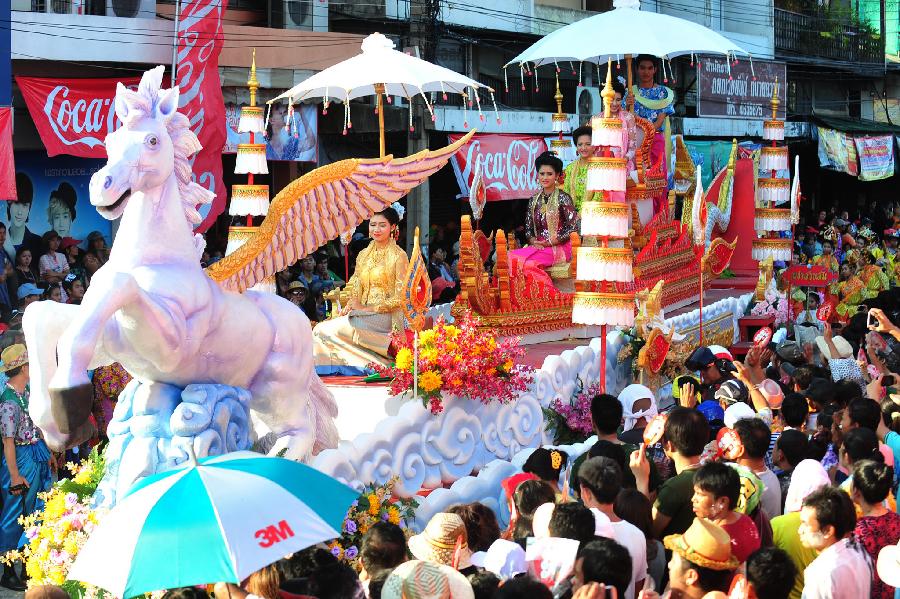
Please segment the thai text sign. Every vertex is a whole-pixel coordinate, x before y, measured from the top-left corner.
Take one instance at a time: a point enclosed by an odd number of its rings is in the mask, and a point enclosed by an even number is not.
[[[479,164],[488,202],[532,197],[539,189],[534,162],[539,155],[547,150],[547,145],[543,137],[511,134],[476,134],[450,158],[461,190],[461,197],[468,197],[472,180]],[[450,144],[457,141],[464,135],[460,134],[449,134]]]
[[[771,101],[777,77],[779,98],[778,118],[784,120],[786,113],[786,64],[781,62],[754,60],[752,64],[745,58],[740,58],[738,64],[730,63],[725,57],[703,56],[697,60],[697,111],[699,116],[751,119],[771,119]]]
[[[893,136],[867,136],[853,138],[859,160],[859,179],[863,181],[873,181],[891,177],[894,173]]]
[[[783,280],[792,286],[817,287],[825,287],[837,279],[837,274],[828,269],[827,267],[819,265],[795,265],[786,269],[781,275]]]

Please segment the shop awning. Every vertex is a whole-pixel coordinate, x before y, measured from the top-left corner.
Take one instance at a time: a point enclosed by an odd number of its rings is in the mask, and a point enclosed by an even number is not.
[[[880,135],[891,134],[900,135],[900,125],[894,125],[877,121],[837,116],[828,116],[814,115],[811,119],[812,122],[818,125],[846,133],[853,134],[871,134]]]

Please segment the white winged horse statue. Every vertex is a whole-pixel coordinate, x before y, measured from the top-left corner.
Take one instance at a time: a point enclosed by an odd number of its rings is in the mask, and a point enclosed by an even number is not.
[[[145,73],[136,92],[118,84],[114,109],[123,126],[106,137],[108,163],[90,179],[90,200],[104,218],[122,220],[107,263],[96,272],[80,306],[43,301],[28,306],[22,323],[31,358],[31,387],[30,414],[52,448],[59,450],[80,443],[93,433],[89,418],[93,391],[86,371],[117,361],[137,380],[162,382],[182,387],[192,383],[220,383],[250,390],[252,412],[278,439],[272,450],[298,460],[337,444],[336,403],[313,369],[311,325],[303,312],[284,299],[271,294],[245,290],[291,264],[397,200],[440,168],[467,138],[437,152],[424,151],[404,159],[345,160],[320,168],[291,183],[274,199],[267,217],[256,236],[205,273],[198,260],[204,243],[191,229],[200,220],[195,205],[211,201],[213,195],[191,180],[190,156],[202,149],[185,116],[177,112],[179,88],[160,90],[164,68],[160,66]]]

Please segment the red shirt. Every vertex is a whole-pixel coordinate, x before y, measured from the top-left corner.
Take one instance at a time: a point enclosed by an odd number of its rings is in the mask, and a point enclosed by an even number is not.
[[[761,544],[759,535],[755,524],[752,519],[743,514],[739,514],[738,520],[731,524],[726,524],[722,526],[731,537],[732,554],[742,563],[746,561],[750,554],[759,549]]]

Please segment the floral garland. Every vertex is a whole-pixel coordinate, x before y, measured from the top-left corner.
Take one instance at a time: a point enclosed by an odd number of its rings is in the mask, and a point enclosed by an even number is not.
[[[358,571],[361,567],[359,560],[359,548],[364,534],[377,522],[388,522],[398,525],[407,532],[407,523],[413,520],[418,503],[413,499],[393,498],[393,489],[400,477],[395,476],[385,484],[380,485],[372,483],[366,486],[358,499],[354,501],[345,518],[341,537],[329,543],[329,548],[335,557],[350,564]]]
[[[566,445],[583,442],[594,433],[591,417],[591,403],[593,398],[600,393],[599,384],[594,384],[585,389],[583,383],[579,377],[578,382],[578,389],[572,396],[568,402],[564,402],[557,398],[551,402],[549,408],[543,408],[546,431],[553,433],[554,445]]]
[[[92,497],[104,473],[105,461],[95,448],[84,462],[78,465],[71,463],[65,464],[73,478],[60,480],[50,491],[38,495],[44,503],[43,509],[19,518],[19,522],[24,526],[27,543],[23,549],[8,552],[0,558],[6,565],[17,561],[24,561],[30,587],[44,585],[56,585],[61,587],[74,599],[78,599],[86,595],[101,596],[106,592],[66,578],[78,553],[97,524],[102,514],[92,506]]]
[[[394,395],[412,395],[414,379],[413,374],[414,350],[418,356],[418,391],[424,404],[434,415],[443,412],[443,393],[474,400],[487,404],[493,402],[508,403],[516,399],[519,394],[527,390],[533,379],[533,367],[516,363],[526,352],[519,344],[519,338],[512,338],[497,342],[494,331],[478,329],[478,321],[468,311],[453,325],[447,324],[441,317],[433,327],[418,334],[418,344],[414,346],[413,337],[405,332],[392,332],[392,345],[398,348],[394,365],[389,367],[373,364],[369,366],[381,375],[392,379],[388,390]]]

